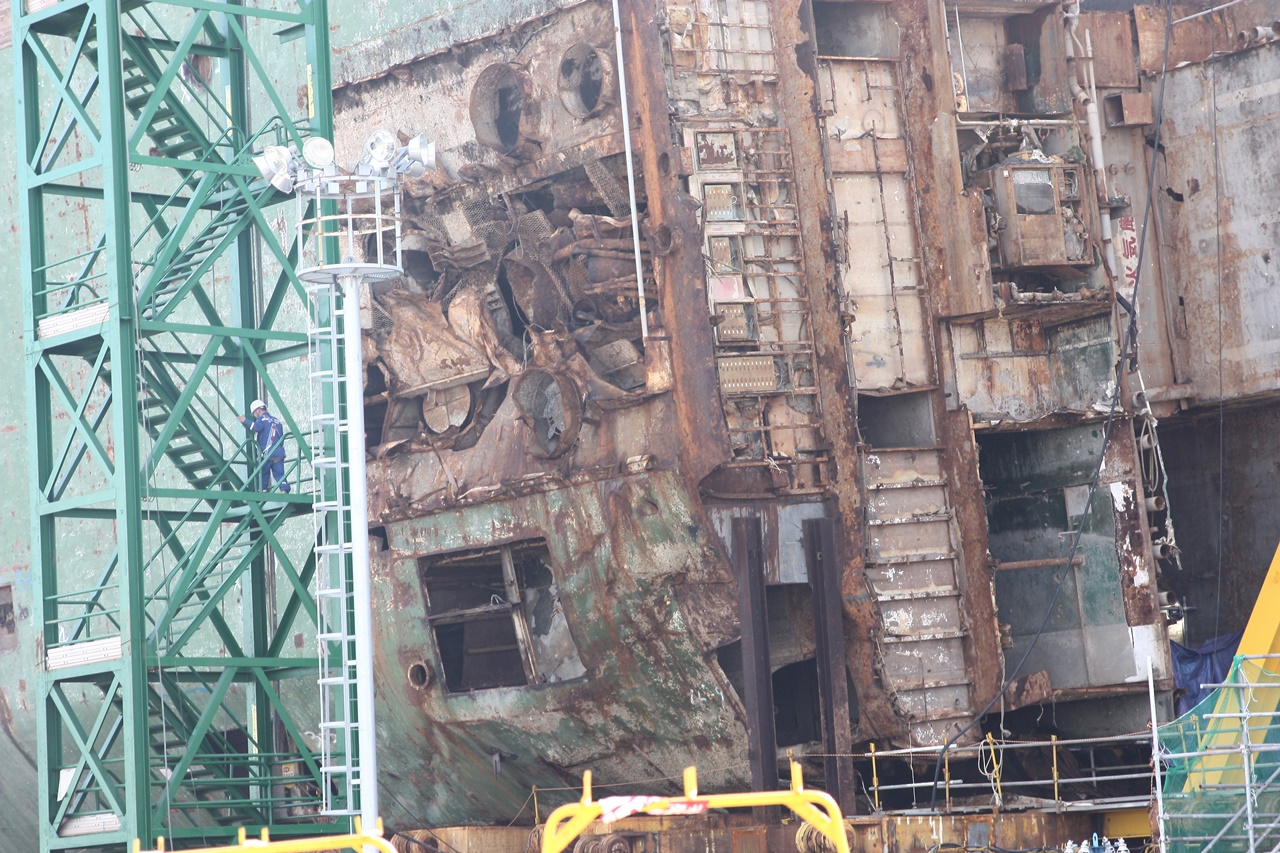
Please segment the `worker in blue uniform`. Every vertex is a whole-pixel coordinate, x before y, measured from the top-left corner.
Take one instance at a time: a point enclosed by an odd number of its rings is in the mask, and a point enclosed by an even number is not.
[[[253,432],[261,452],[262,465],[261,482],[263,491],[270,491],[272,480],[278,483],[281,492],[288,493],[292,490],[289,484],[284,478],[284,466],[285,452],[283,444],[284,432],[282,423],[268,412],[265,401],[255,399],[250,406],[252,418],[238,416],[238,420],[248,429]]]

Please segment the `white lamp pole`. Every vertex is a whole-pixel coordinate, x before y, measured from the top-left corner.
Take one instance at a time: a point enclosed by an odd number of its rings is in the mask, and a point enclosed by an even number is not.
[[[342,291],[345,402],[350,446],[348,450],[351,540],[352,546],[354,624],[356,643],[356,696],[358,720],[360,807],[362,823],[367,831],[372,831],[379,816],[375,697],[373,653],[371,575],[368,546],[369,536],[366,453],[364,445],[365,429],[362,336],[360,313],[360,274],[338,275]]]

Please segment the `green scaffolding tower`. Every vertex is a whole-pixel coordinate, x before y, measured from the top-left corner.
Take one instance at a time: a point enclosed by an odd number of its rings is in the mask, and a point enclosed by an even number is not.
[[[266,0],[255,9],[229,0],[14,0],[16,101],[32,492],[41,849],[121,850],[135,838],[166,836],[175,847],[222,843],[242,826],[284,836],[346,829],[346,817],[323,816],[318,715],[311,450],[308,441],[307,294],[292,269],[298,255],[288,198],[261,178],[250,157],[267,145],[297,145],[313,134],[332,138],[327,14],[323,0]],[[285,426],[289,493],[262,479],[261,453],[237,418],[260,396]],[[348,813],[359,804],[338,802],[333,811]]]

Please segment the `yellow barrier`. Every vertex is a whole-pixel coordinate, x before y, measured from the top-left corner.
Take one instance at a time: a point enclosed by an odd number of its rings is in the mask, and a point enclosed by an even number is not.
[[[354,818],[354,834],[270,841],[268,830],[264,828],[258,838],[248,838],[243,826],[238,830],[238,843],[233,846],[187,850],[183,853],[228,853],[232,851],[253,851],[257,853],[324,853],[343,850],[366,851],[371,848],[382,853],[396,853],[393,847],[381,837],[383,830],[381,819],[376,820],[375,834],[363,834],[359,818]],[[141,840],[134,839],[133,853],[166,853],[165,842],[162,836],[156,840],[157,846],[153,851],[142,851]]]
[[[582,801],[558,807],[549,817],[542,838],[542,853],[562,853],[595,819],[609,823],[632,814],[643,813],[651,815],[685,815],[702,814],[709,810],[784,805],[831,841],[838,853],[850,853],[840,808],[826,792],[804,789],[800,765],[791,761],[791,790],[785,791],[698,795],[696,768],[690,767],[684,771],[685,797],[608,797],[599,801],[592,800],[591,771],[584,772]]]

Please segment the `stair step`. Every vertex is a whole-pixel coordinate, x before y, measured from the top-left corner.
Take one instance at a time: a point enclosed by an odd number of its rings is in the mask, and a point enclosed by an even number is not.
[[[878,557],[874,554],[868,554],[867,567],[887,567],[907,563],[951,560],[956,558],[957,554],[953,551],[941,552],[923,552],[904,554],[890,558]]]
[[[876,601],[883,602],[911,601],[960,597],[961,593],[955,589],[935,589],[931,590],[923,590],[902,592],[882,593],[876,595]]]
[[[149,101],[153,94],[154,90],[149,90],[125,99],[125,107],[132,113],[137,114]],[[158,121],[163,119],[156,117],[152,121]],[[139,78],[145,81],[145,78]]]
[[[158,148],[162,155],[173,157],[192,152],[203,150],[203,144],[197,141],[192,140],[174,145],[160,145]]]
[[[169,126],[160,128],[152,127],[148,128],[147,135],[159,143],[166,143],[170,140],[185,135],[189,135],[189,131],[183,126],[179,124],[175,124]]]
[[[203,449],[193,444],[179,446],[174,443],[175,439],[189,438],[189,434],[180,429],[176,430],[168,446],[165,450],[166,455],[172,457],[181,457],[195,453],[202,453]]]
[[[919,691],[950,687],[968,686],[971,682],[966,676],[959,676],[948,678],[925,679],[915,682],[905,679],[895,679],[890,675],[889,680],[894,691]]]
[[[899,481],[879,482],[867,484],[870,490],[885,490],[915,488],[922,488],[943,486],[947,485],[947,480],[944,476],[940,478],[920,478],[909,481]]]
[[[966,632],[960,629],[949,630],[916,634],[895,634],[885,633],[881,635],[880,640],[886,643],[900,643],[923,642],[947,639],[958,639],[967,636]]]
[[[887,518],[867,518],[867,525],[882,526],[902,524],[925,523],[948,521],[954,516],[954,512],[949,509],[941,512],[918,515]]]

